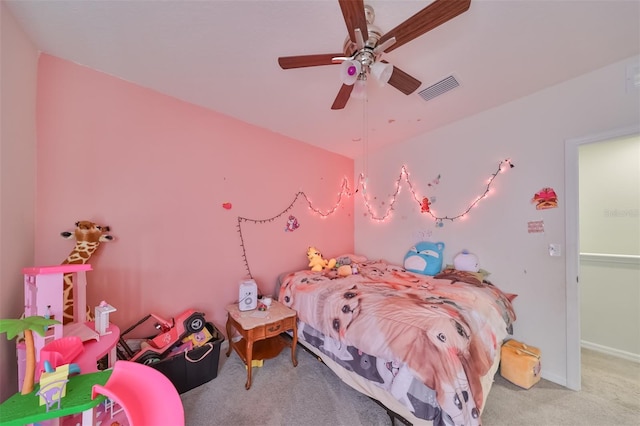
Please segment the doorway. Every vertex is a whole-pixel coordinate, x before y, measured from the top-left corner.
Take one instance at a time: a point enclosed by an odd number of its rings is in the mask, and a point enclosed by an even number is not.
[[[581,350],[580,293],[579,282],[580,270],[579,199],[579,146],[587,144],[601,142],[622,137],[640,134],[640,126],[636,125],[582,138],[573,139],[565,141],[565,178],[566,202],[565,219],[566,233],[565,237],[566,243],[566,277],[565,275],[567,312],[566,324],[567,348],[567,381],[566,385],[569,389],[580,390],[581,386]]]

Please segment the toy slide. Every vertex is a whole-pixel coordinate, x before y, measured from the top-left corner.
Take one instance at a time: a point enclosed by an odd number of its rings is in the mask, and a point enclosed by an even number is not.
[[[168,378],[158,371],[148,366],[135,362],[120,360],[115,363],[110,377],[104,386],[96,384],[92,389],[92,399],[99,395],[103,395],[120,405],[123,409],[128,419],[130,426],[168,425],[177,426],[185,426],[183,405],[177,390]]]

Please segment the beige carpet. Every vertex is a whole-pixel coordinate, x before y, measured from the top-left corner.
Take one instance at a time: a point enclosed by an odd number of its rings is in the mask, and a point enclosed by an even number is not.
[[[224,354],[226,341],[220,353],[220,371],[217,378],[182,395],[185,410],[187,426],[205,426],[218,425],[231,426],[284,425],[290,426],[337,425],[353,426],[390,425],[391,422],[384,409],[344,384],[325,366],[304,350],[298,350],[298,368],[291,367],[290,353],[285,350],[276,359],[266,360],[263,368],[255,368],[252,389],[245,391],[246,370],[235,352],[227,359]],[[543,380],[527,391],[510,383],[497,374],[482,417],[484,426],[544,425],[549,426],[584,425],[589,426],[640,425],[640,364],[601,354],[594,351],[582,349],[582,391],[576,392]],[[403,425],[397,420],[396,426]]]
[[[482,417],[485,426],[546,425],[586,425],[590,426],[619,425],[640,425],[640,364],[603,354],[592,350],[582,349],[582,390],[578,392],[572,391],[543,379],[529,390],[524,390],[510,383],[497,374]]]

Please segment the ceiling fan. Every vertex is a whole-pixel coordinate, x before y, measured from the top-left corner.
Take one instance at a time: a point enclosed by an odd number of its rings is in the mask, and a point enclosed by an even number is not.
[[[468,10],[471,0],[436,0],[393,29],[384,34],[373,24],[375,16],[373,9],[362,0],[338,0],[348,32],[343,52],[335,53],[279,57],[278,62],[282,69],[288,69],[337,64],[342,64],[341,73],[342,85],[330,109],[336,110],[343,109],[350,97],[362,97],[365,92],[367,77],[371,75],[382,84],[387,83],[407,95],[411,94],[421,85],[420,81],[396,67],[381,59],[382,53],[387,53],[405,44]]]

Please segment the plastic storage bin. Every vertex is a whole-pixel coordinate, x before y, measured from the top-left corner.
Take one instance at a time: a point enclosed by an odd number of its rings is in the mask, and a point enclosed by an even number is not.
[[[194,388],[210,381],[217,376],[219,363],[220,349],[224,338],[211,322],[207,322],[206,327],[212,336],[210,340],[203,345],[188,351],[177,354],[149,365],[159,371],[169,378],[176,388],[179,393],[183,393]]]

